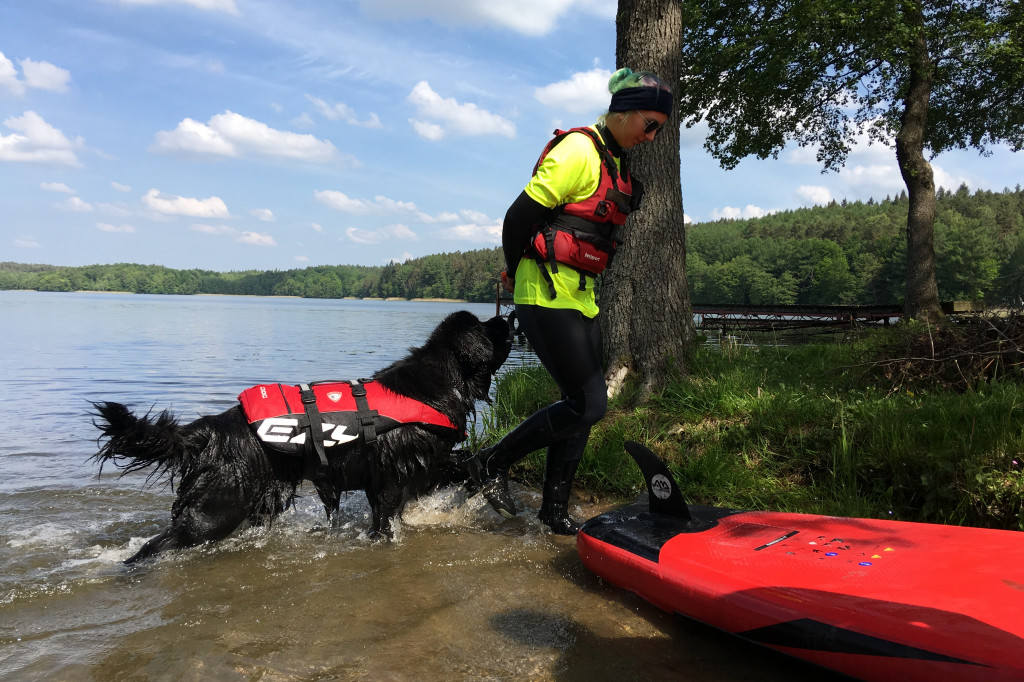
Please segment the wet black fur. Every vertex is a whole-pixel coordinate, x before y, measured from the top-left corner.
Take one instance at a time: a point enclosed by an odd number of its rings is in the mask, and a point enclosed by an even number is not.
[[[136,416],[120,403],[94,402],[102,446],[93,458],[101,464],[111,462],[125,473],[152,467],[151,478],[168,478],[176,490],[170,526],[125,561],[130,564],[158,553],[225,538],[245,524],[259,524],[289,508],[306,473],[303,458],[282,454],[268,448],[254,435],[239,405],[217,415],[202,417],[191,423],[182,425],[168,412]],[[446,484],[466,479],[466,474],[451,451],[459,438],[447,430],[406,425],[379,435],[376,442],[366,447],[359,441],[328,449],[328,473],[311,478],[329,518],[339,507],[342,492],[364,489],[372,509],[371,537],[391,536],[390,519],[401,513],[407,501]],[[412,348],[407,356],[375,374],[374,378],[391,391],[422,401],[449,417],[464,428],[477,400],[487,400],[492,376],[509,355],[509,327],[499,316],[482,323],[471,312],[458,311],[445,318],[421,347]]]

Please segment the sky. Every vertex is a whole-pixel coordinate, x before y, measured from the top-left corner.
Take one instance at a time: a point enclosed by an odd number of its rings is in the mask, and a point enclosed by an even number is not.
[[[0,261],[71,266],[123,262],[215,270],[288,269],[319,265],[379,265],[432,254],[496,247],[507,207],[527,183],[533,164],[554,128],[589,124],[608,107],[607,79],[615,68],[615,0],[4,0],[0,5]],[[750,217],[838,200],[883,199],[904,189],[891,148],[856,146],[841,172],[822,174],[812,149],[786,148],[776,160],[749,159],[727,172],[702,149],[707,128],[701,124],[681,130],[681,177],[686,219],[695,222]],[[933,159],[937,186],[1000,190],[1024,182],[1024,155],[998,146],[988,158],[972,150],[946,153]]]

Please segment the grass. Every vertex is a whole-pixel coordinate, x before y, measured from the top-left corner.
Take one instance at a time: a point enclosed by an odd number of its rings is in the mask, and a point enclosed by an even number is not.
[[[644,486],[641,475],[623,448],[623,440],[637,440],[647,445],[667,462],[689,502],[718,506],[945,523],[1024,530],[1024,384],[1017,375],[976,383],[967,392],[937,386],[895,390],[860,360],[879,343],[875,337],[853,343],[697,349],[691,375],[667,387],[655,398],[637,406],[621,399],[612,402],[607,415],[593,430],[576,482],[577,488],[600,495],[633,496]],[[497,399],[484,420],[484,440],[491,443],[539,407],[558,399],[558,391],[542,367],[528,367],[507,374],[498,385]],[[512,474],[538,486],[543,476],[543,452],[535,452],[516,465]]]

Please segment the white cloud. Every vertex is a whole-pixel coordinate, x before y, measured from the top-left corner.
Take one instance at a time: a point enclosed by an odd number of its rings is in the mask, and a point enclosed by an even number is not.
[[[542,104],[576,114],[599,113],[607,109],[610,99],[608,88],[608,81],[612,72],[601,68],[595,68],[590,71],[574,73],[569,79],[538,88],[534,92],[534,97]]]
[[[316,124],[312,117],[304,111],[300,116],[296,117],[291,120],[291,124],[296,128],[309,129],[315,128]]]
[[[443,216],[460,222],[453,226],[440,229],[434,233],[439,239],[465,241],[489,244],[501,244],[502,221],[493,220],[483,213],[475,210],[461,210],[458,215],[449,213],[440,214]],[[428,222],[440,222],[436,219]]]
[[[826,205],[833,200],[831,191],[827,187],[808,185],[801,185],[796,190],[798,195],[807,202],[816,205]]]
[[[14,246],[21,248],[38,248],[40,245],[34,238],[30,237],[18,237],[13,240]]]
[[[110,0],[125,6],[147,6],[170,5],[182,5],[189,6],[204,11],[210,11],[223,12],[234,15],[240,14],[234,0]]]
[[[385,212],[390,213],[394,213],[412,211],[416,211],[416,203],[390,199],[381,195],[374,196],[374,205]]]
[[[899,192],[901,188],[905,188],[905,184],[894,159],[891,164],[856,165],[844,167],[838,174],[838,181],[859,195],[870,196],[895,192]]]
[[[128,185],[126,185],[112,181],[111,180],[110,185],[115,191],[121,192],[130,192],[132,188]]]
[[[120,217],[124,217],[132,215],[133,211],[128,208],[124,203],[101,203],[96,205],[98,211],[106,215]]]
[[[40,184],[40,188],[46,191],[57,192],[72,194],[76,194],[76,192],[65,184],[57,182],[45,182]]]
[[[408,119],[416,133],[423,138],[432,141],[438,141],[444,138],[445,133],[443,127],[438,124],[420,121],[413,119]]]
[[[748,205],[743,209],[732,207],[726,207],[722,209],[713,209],[711,212],[712,220],[727,219],[746,219],[766,216],[770,212],[753,205]]]
[[[320,224],[313,222],[315,223],[310,223],[311,228],[316,232],[319,233],[323,233],[324,229],[323,228]]]
[[[478,107],[472,103],[459,103],[453,98],[443,98],[434,91],[426,81],[421,81],[414,86],[407,99],[416,109],[420,117],[425,117],[433,121],[409,119],[414,129],[421,137],[435,141],[449,135],[481,136],[488,135],[500,135],[514,139],[516,131],[515,125],[509,120]]]
[[[451,212],[442,212],[435,216],[419,210],[415,203],[391,199],[381,195],[375,196],[372,200],[352,198],[342,192],[334,190],[318,190],[314,194],[317,201],[336,210],[355,215],[410,215],[418,222],[431,224],[457,222],[461,215]],[[484,222],[490,219],[478,212],[461,210],[463,219],[473,222]]]
[[[358,199],[351,198],[342,192],[334,190],[319,190],[314,193],[315,198],[322,204],[343,212],[360,215],[373,214],[387,214],[416,211],[416,205],[411,202],[398,201],[379,195],[372,200]]]
[[[452,212],[443,212],[435,216],[430,215],[422,212],[417,212],[417,218],[420,222],[429,223],[441,223],[454,222],[460,220],[460,215]],[[462,215],[467,215],[467,219],[473,220],[467,214],[475,213],[476,212],[462,211]]]
[[[134,233],[135,230],[134,226],[126,224],[118,226],[106,223],[97,223],[96,226],[100,231],[116,233]]]
[[[249,231],[242,232],[236,240],[238,242],[250,245],[259,246],[276,246],[277,244],[271,235],[258,233]]]
[[[966,183],[971,189],[978,189],[983,183],[980,181],[968,178],[962,175],[955,176],[946,171],[943,167],[938,164],[932,163],[934,182],[936,188],[942,187],[948,190],[957,190],[961,185]],[[905,189],[905,185],[900,189]]]
[[[414,258],[413,254],[408,252],[404,252],[401,256],[395,257],[390,257],[385,259],[381,259],[382,263],[388,264],[392,262],[399,263],[403,263]]]
[[[501,244],[502,223],[500,222],[486,224],[474,223],[468,223],[438,230],[436,234],[440,239],[465,241],[492,244]]]
[[[306,97],[315,107],[320,114],[329,120],[333,121],[342,120],[351,125],[370,128],[381,128],[382,125],[377,114],[371,112],[368,119],[364,121],[360,121],[352,108],[343,103],[328,104],[325,100],[306,94]]]
[[[19,96],[23,94],[25,90],[25,85],[19,80],[18,75],[13,63],[5,56],[3,52],[0,52],[0,88],[4,88],[14,95]]]
[[[3,124],[16,132],[6,136],[0,135],[0,161],[43,163],[54,163],[76,167],[81,165],[74,150],[82,145],[82,139],[69,140],[62,132],[48,123],[34,111],[29,110],[20,116],[7,118]]]
[[[817,146],[797,146],[789,151],[784,157],[787,163],[798,165],[820,166],[820,162],[817,159]]]
[[[350,241],[361,244],[377,244],[389,241],[400,240],[409,240],[416,241],[419,239],[416,233],[403,224],[397,224],[383,227],[377,230],[364,230],[353,227],[346,228],[345,237]]]
[[[19,61],[24,75],[26,87],[40,89],[60,93],[68,92],[68,83],[71,78],[70,72],[45,61],[39,63],[28,58]]]
[[[272,210],[263,208],[261,209],[254,209],[249,211],[249,214],[258,220],[264,222],[274,222],[276,219],[272,211]]]
[[[212,197],[204,199],[190,198],[172,195],[166,195],[154,188],[149,190],[142,200],[143,204],[150,209],[160,214],[169,215],[177,215],[204,218],[220,218],[231,217],[224,202],[218,197]]]
[[[206,234],[223,235],[235,234],[238,232],[235,229],[224,225],[213,225],[196,223],[189,226],[190,230]]]
[[[28,87],[61,93],[67,92],[70,79],[70,72],[45,61],[38,62],[28,58],[19,61],[22,71],[23,79],[19,79],[17,71],[12,61],[0,51],[0,88],[5,89],[15,96],[22,96]]]
[[[276,130],[260,122],[229,111],[212,117],[205,125],[188,117],[183,119],[174,131],[158,131],[151,149],[157,152],[182,152],[239,158],[251,154],[260,156],[296,159],[314,162],[326,162],[337,158],[337,150],[330,141],[318,139],[312,135]]]
[[[573,10],[584,11],[613,20],[616,4],[613,0],[518,0],[514,2],[497,2],[493,0],[443,0],[431,2],[420,0],[359,0],[362,12],[378,18],[396,19],[426,18],[444,25],[482,25],[493,26],[529,36],[544,36],[551,32],[562,18]]]
[[[309,262],[309,257],[305,256],[294,256],[293,259],[294,261],[302,263],[306,263]]]
[[[96,209],[92,205],[77,196],[72,196],[57,206],[62,209],[77,212],[92,212]]]
[[[339,191],[333,190],[319,190],[314,193],[315,198],[321,203],[337,210],[348,213],[359,214],[364,214],[369,212],[369,202],[359,199],[351,199],[345,194]]]

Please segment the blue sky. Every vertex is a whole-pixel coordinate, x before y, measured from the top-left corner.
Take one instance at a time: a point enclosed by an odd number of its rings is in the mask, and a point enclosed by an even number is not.
[[[607,104],[606,80],[614,69],[615,1],[599,0],[4,0],[0,13],[0,261],[65,265],[128,262],[217,270],[286,269],[323,264],[378,264],[436,253],[498,246],[503,213],[528,180],[533,163],[554,127],[590,124]],[[777,160],[749,160],[726,172],[701,149],[706,130],[699,125],[681,133],[684,212],[692,222],[757,215],[835,200],[881,198],[904,189],[890,148],[859,146],[840,173],[821,174],[812,150],[786,149]],[[943,154],[933,161],[940,186],[1000,190],[1024,181],[1024,156],[999,148],[987,159],[972,151]]]

